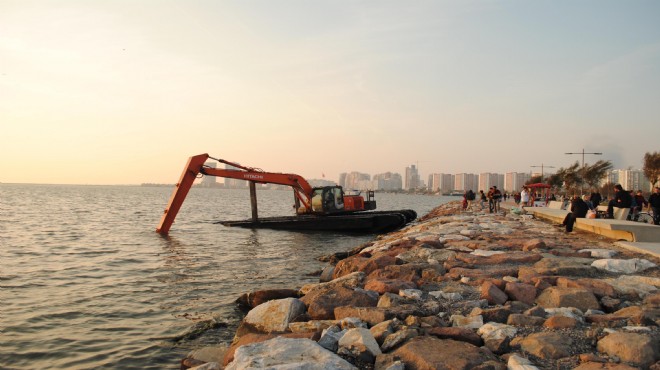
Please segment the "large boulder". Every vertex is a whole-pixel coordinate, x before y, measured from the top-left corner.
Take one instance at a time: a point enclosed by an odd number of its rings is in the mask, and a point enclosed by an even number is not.
[[[418,369],[441,369],[456,370],[471,369],[488,362],[499,364],[497,357],[488,351],[465,342],[451,340],[449,339],[443,340],[428,336],[421,336],[412,339],[393,352],[393,355],[401,359],[405,364],[407,369],[417,370]]]
[[[290,323],[296,318],[302,315],[306,312],[305,306],[301,300],[294,298],[287,298],[283,299],[268,301],[250,310],[242,322],[260,332],[266,333],[277,332],[283,332],[287,330]]]
[[[308,314],[312,319],[321,320],[335,319],[334,309],[343,306],[366,307],[375,307],[378,302],[377,294],[371,294],[364,290],[358,289],[353,289],[341,286],[337,286],[330,289],[318,290],[304,296],[300,299],[307,307]]]
[[[632,258],[634,259],[603,259],[597,260],[592,263],[592,266],[598,269],[617,273],[630,274],[643,271],[656,266],[657,265],[645,259]]]
[[[624,362],[634,363],[637,366],[648,367],[660,358],[660,348],[657,341],[649,336],[642,334],[617,332],[608,335],[598,341],[597,346],[598,351],[605,353],[611,356],[617,356]]]
[[[571,288],[551,287],[544,290],[536,299],[536,303],[542,307],[547,308],[574,307],[579,309],[582,311],[586,311],[589,309],[600,309],[600,305],[594,294],[588,290],[580,288]]]
[[[354,328],[348,330],[340,339],[338,345],[338,354],[347,356],[355,359],[360,362],[373,363],[376,356],[382,353],[376,340],[370,330],[365,328]]]
[[[267,341],[243,346],[237,349],[234,356],[234,360],[225,367],[226,370],[238,370],[258,368],[297,368],[325,370],[338,369],[354,370],[356,368],[345,360],[333,353],[325,349],[312,340],[306,339],[292,339],[279,337]]]
[[[543,332],[532,334],[524,338],[520,343],[522,349],[527,352],[543,359],[557,359],[567,357],[571,355],[571,347],[573,343],[570,337],[562,336],[561,334],[552,332]]]
[[[396,258],[386,254],[378,254],[373,256],[367,257],[363,255],[355,255],[338,262],[334,269],[333,276],[335,279],[354,272],[363,272],[367,275],[374,271],[396,263]]]

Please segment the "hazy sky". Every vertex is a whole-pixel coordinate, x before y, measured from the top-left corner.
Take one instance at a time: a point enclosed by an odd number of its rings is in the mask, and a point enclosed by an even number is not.
[[[604,152],[603,156],[586,156],[586,160],[611,159],[616,168],[641,168],[644,152],[660,150],[660,1],[527,1],[348,1],[274,0],[252,1],[150,0],[58,1],[0,0],[0,182],[131,184],[146,182],[175,183],[188,157],[202,153],[275,172],[295,172],[307,178],[337,179],[339,172],[359,171],[372,174],[390,171],[403,173],[406,166],[417,163],[425,181],[429,173],[529,172],[534,165],[565,167],[582,158],[564,152]]]

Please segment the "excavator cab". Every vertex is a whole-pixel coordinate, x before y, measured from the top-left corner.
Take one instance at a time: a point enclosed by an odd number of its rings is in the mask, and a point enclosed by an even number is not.
[[[314,188],[312,194],[312,213],[331,213],[344,211],[344,195],[342,187],[338,186],[328,186],[322,187]]]

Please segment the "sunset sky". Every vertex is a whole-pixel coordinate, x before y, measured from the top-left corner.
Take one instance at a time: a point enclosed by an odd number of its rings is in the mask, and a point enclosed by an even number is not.
[[[534,165],[565,167],[582,158],[564,152],[604,152],[603,156],[586,156],[586,161],[611,160],[616,168],[641,168],[644,152],[660,150],[660,1],[585,0],[581,1],[358,1],[326,0],[182,1],[150,0],[60,1],[0,0],[0,182],[106,184],[175,183],[188,157],[202,153],[270,171],[296,173],[308,178],[337,179],[339,172],[358,171],[373,174],[389,171],[403,173],[406,165],[417,164],[425,181],[429,173],[529,172]]]

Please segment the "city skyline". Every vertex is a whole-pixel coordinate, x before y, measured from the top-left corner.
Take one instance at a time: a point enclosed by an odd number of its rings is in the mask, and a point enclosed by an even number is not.
[[[335,178],[345,170],[380,174],[414,164],[425,182],[432,172],[461,173],[527,171],[533,166],[567,167],[582,158],[564,153],[601,152],[603,156],[585,158],[611,160],[615,168],[641,167],[644,153],[658,150],[660,126],[660,1],[587,0],[583,2],[455,0],[410,3],[395,1],[364,2],[291,0],[242,2],[176,1],[7,0],[0,2],[0,53],[3,57],[0,79],[0,183],[112,184],[175,183],[188,157],[203,153],[272,172],[295,173],[307,178]]]

